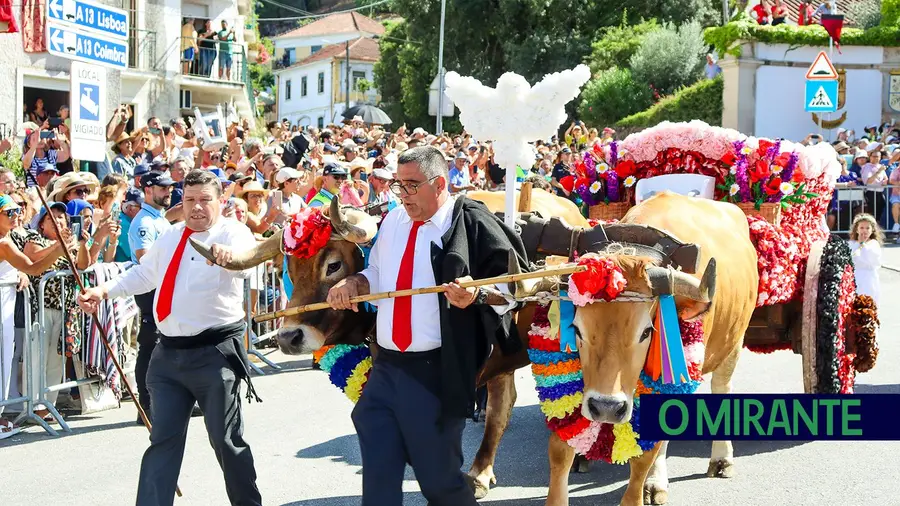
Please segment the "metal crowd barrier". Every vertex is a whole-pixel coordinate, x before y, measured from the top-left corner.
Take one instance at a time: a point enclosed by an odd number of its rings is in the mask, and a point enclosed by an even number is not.
[[[244,283],[245,292],[244,301],[246,319],[248,332],[245,344],[248,354],[256,357],[270,367],[278,371],[282,367],[271,361],[256,349],[256,344],[274,337],[281,325],[281,318],[274,320],[257,324],[252,321],[253,316],[286,308],[286,302],[280,280],[277,275],[277,270],[272,261],[267,261],[253,268],[251,276]],[[261,375],[266,374],[251,360],[249,364],[254,372]]]
[[[34,377],[32,354],[29,335],[40,330],[38,325],[31,322],[31,298],[28,290],[22,292],[24,299],[24,336],[22,342],[22,381],[17,383],[20,395],[0,401],[0,406],[7,406],[22,405],[23,409],[13,421],[17,426],[27,420],[32,420],[41,426],[49,433],[55,435],[56,433],[46,422],[34,413],[34,408],[36,395],[34,382],[26,379]],[[6,370],[7,359],[5,347],[0,341],[0,386],[3,392],[9,392],[10,384],[14,375],[18,375],[18,365],[15,359],[15,345],[9,363],[10,371]],[[16,281],[11,283],[0,283],[0,290],[7,289],[15,290],[18,284]],[[11,338],[15,344],[15,329],[12,336],[4,336],[0,339]],[[2,297],[0,297],[0,314],[3,313]],[[5,332],[2,321],[0,321],[0,332]],[[15,312],[13,308],[13,319]]]
[[[849,235],[853,219],[858,213],[867,213],[873,215],[880,226],[886,233],[890,234],[895,221],[892,215],[890,201],[892,190],[896,189],[900,192],[900,186],[896,185],[878,187],[854,186],[835,188],[835,192],[829,205],[828,214],[828,224],[832,233],[843,235]]]

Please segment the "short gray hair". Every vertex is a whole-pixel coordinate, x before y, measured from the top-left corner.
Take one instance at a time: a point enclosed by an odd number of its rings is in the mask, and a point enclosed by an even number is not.
[[[261,149],[262,144],[260,138],[251,137],[244,141],[243,145],[245,152],[248,152],[255,147]]]
[[[449,166],[444,155],[438,148],[431,146],[422,146],[408,149],[400,154],[397,161],[398,165],[402,164],[413,163],[417,164],[425,177],[431,179],[441,175],[447,181],[449,181]]]

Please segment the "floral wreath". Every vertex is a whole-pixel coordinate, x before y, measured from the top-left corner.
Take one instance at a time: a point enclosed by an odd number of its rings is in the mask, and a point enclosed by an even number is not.
[[[328,242],[332,234],[332,226],[330,220],[317,208],[307,208],[292,216],[289,225],[284,229],[283,240],[284,249],[286,253],[301,259],[307,259],[316,255]]]
[[[324,346],[313,353],[313,361],[319,365],[322,371],[327,373],[332,384],[336,386],[354,403],[358,401],[364,386],[368,380],[372,365],[372,355],[367,345],[355,345],[339,344]]]
[[[663,378],[654,380],[642,369],[634,394],[632,416],[629,422],[616,425],[590,421],[581,414],[584,390],[583,375],[578,351],[560,351],[559,335],[550,336],[549,305],[537,305],[528,338],[528,352],[541,408],[548,427],[580,454],[591,460],[602,460],[609,463],[623,464],[653,447],[658,441],[640,439],[640,396],[646,394],[690,394],[696,391],[702,379],[702,363],[705,351],[701,321],[679,323],[690,379],[684,383],[664,383]]]

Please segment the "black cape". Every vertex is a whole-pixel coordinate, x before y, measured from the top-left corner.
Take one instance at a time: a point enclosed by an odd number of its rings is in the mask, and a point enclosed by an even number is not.
[[[501,317],[489,305],[472,305],[465,309],[450,306],[443,294],[438,294],[439,300],[442,342],[441,355],[442,380],[441,397],[443,418],[470,417],[474,410],[477,374],[485,363],[493,345],[498,345],[504,354],[516,353],[523,346],[512,320],[512,310]],[[443,249],[432,244],[431,256],[435,279],[438,284],[447,283],[467,275],[477,279],[507,274],[509,251],[516,251],[522,271],[527,270],[525,249],[521,239],[482,203],[460,196],[453,205],[451,229],[442,237]]]

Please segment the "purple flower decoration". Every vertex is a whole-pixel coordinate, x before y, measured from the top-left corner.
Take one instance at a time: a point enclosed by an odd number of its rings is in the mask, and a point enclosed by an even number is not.
[[[753,200],[749,181],[748,166],[748,156],[743,153],[744,141],[735,141],[733,144],[736,154],[735,171],[735,181],[739,188],[739,192],[742,202],[752,202]]]
[[[596,205],[596,200],[590,191],[589,187],[585,185],[580,185],[575,188],[576,193],[580,196],[582,200],[589,205]]]
[[[583,158],[586,170],[585,169],[587,179],[594,182],[597,178],[596,167],[596,163],[593,157],[589,152],[585,152]]]
[[[610,158],[609,163],[610,167],[614,167],[617,163],[618,159],[618,146],[617,141],[613,141],[610,145]]]
[[[610,168],[606,173],[607,187],[607,197],[609,202],[618,202],[620,197],[619,194],[619,182],[617,173],[614,169]]]
[[[773,163],[780,153],[780,140],[775,142],[772,146],[770,146],[767,150],[766,156],[770,164]]]
[[[784,169],[781,175],[783,181],[789,182],[792,178],[793,173],[798,165],[799,160],[799,156],[796,151],[792,152]]]

